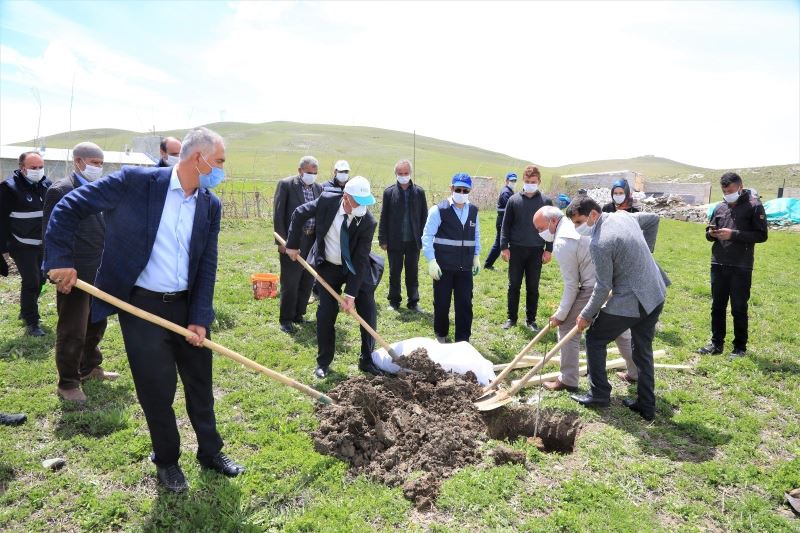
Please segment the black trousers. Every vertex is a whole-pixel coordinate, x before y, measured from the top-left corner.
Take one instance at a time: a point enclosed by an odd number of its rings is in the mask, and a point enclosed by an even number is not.
[[[531,247],[511,246],[510,251],[508,277],[509,281],[507,301],[508,305],[508,319],[517,322],[521,287],[522,281],[524,276],[526,289],[526,322],[534,322],[538,309],[540,274],[541,276],[543,247]]]
[[[503,216],[498,216],[496,223],[496,235],[495,240],[491,249],[485,261],[484,268],[488,268],[492,267],[500,255],[500,240]]]
[[[654,412],[655,408],[653,342],[656,324],[663,309],[663,303],[648,314],[640,304],[639,309],[640,317],[629,317],[614,315],[601,311],[586,333],[586,346],[589,380],[592,396],[601,399],[609,399],[611,391],[606,372],[607,345],[629,328],[632,332],[632,359],[638,370],[637,393],[637,402],[644,412]]]
[[[40,317],[38,307],[38,299],[45,281],[41,268],[43,257],[43,252],[41,246],[19,246],[9,250],[9,254],[14,261],[21,277],[20,298],[20,318],[25,321],[26,325],[35,325],[39,323]]]
[[[328,367],[332,362],[334,357],[336,336],[335,325],[340,308],[338,302],[328,292],[326,288],[319,286],[319,303],[316,316],[317,320],[316,328],[317,332],[318,349],[317,364],[321,367]],[[377,312],[374,297],[375,286],[362,284],[362,288],[355,297],[355,308],[358,314],[375,330],[377,319]],[[342,288],[346,282],[347,276],[342,266],[333,264],[326,261],[317,267],[318,274],[336,291],[341,294]],[[370,360],[374,347],[374,340],[365,329],[360,327],[361,341],[360,358]]]
[[[420,251],[415,241],[404,241],[398,249],[388,248],[389,270],[389,292],[387,298],[390,304],[395,307],[399,307],[402,299],[401,292],[401,275],[405,266],[405,280],[408,308],[416,306],[419,301],[419,295],[418,276]]]
[[[184,387],[187,412],[196,435],[198,444],[197,457],[202,462],[207,463],[222,449],[223,442],[216,428],[212,387],[212,355],[210,349],[194,347],[187,342],[184,337],[124,312],[120,312],[119,319],[129,363],[138,399],[143,409],[150,433],[156,465],[168,465],[176,463],[180,454],[180,438],[172,405],[174,401],[179,373]],[[164,304],[160,299],[138,294],[134,290],[130,303],[149,312],[186,327],[188,318],[188,303],[186,299]]]
[[[293,261],[284,254],[280,254],[280,306],[279,319],[280,323],[298,321],[305,315],[314,279],[299,262]],[[302,234],[300,245],[300,254],[305,259],[308,255],[314,241],[314,236]]]
[[[89,294],[81,290],[74,289],[68,294],[56,293],[58,318],[56,333],[55,356],[57,369],[59,376],[58,387],[62,389],[74,389],[80,387],[81,377],[85,376],[102,363],[102,355],[98,346],[103,337],[107,323],[106,318],[92,324],[90,317],[91,298]]]
[[[473,288],[473,276],[470,268],[466,270],[443,270],[440,280],[433,280],[434,324],[434,330],[437,337],[447,337],[450,325],[449,314],[452,294],[455,304],[455,342],[469,341],[471,334],[471,327],[473,316],[472,306]]]
[[[712,303],[711,315],[712,343],[717,346],[723,346],[726,334],[726,318],[728,302],[730,300],[734,334],[733,345],[734,349],[746,350],[748,339],[748,304],[752,281],[752,270],[737,267],[712,264],[710,277],[711,281]]]

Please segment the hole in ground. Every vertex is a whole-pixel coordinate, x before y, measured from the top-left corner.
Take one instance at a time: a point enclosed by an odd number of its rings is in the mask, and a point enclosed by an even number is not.
[[[557,411],[549,409],[539,409],[538,415],[539,419],[537,428],[537,410],[528,406],[520,405],[515,405],[492,411],[488,411],[484,415],[488,435],[493,439],[502,440],[513,440],[521,436],[537,438],[541,440],[540,449],[546,452],[573,453],[576,438],[582,426],[577,414]]]

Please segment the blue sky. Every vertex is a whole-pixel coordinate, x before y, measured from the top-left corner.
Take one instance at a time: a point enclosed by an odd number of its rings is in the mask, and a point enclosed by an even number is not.
[[[465,2],[102,2],[30,2],[0,0],[0,143],[28,140],[36,135],[39,97],[42,104],[41,135],[70,129],[70,96],[74,82],[72,129],[108,127],[140,131],[181,128],[223,120],[262,122],[275,120],[373,126],[407,131],[495,150],[548,165],[651,154],[714,168],[800,162],[800,2]]]

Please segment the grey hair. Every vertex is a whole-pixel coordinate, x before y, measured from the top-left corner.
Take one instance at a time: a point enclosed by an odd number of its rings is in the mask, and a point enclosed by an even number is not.
[[[564,215],[562,211],[556,207],[549,205],[541,207],[539,211],[542,212],[543,216],[548,220],[557,220],[561,219]]]
[[[205,127],[199,127],[189,131],[183,139],[180,154],[180,159],[184,160],[197,151],[209,153],[215,149],[217,145],[225,146],[223,138],[217,133]]]
[[[318,160],[314,157],[309,155],[305,155],[300,159],[298,168],[302,169],[308,165],[313,165],[319,168]]]
[[[73,160],[78,159],[95,158],[104,159],[104,154],[101,148],[93,142],[81,142],[74,147],[72,153]]]
[[[395,164],[394,168],[395,174],[397,171],[398,167],[407,164],[411,173],[413,173],[413,168],[412,164],[409,160],[405,159],[401,159]]]

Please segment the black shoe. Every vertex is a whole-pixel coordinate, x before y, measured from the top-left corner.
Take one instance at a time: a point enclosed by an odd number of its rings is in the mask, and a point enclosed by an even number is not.
[[[395,305],[396,304],[390,304],[387,306],[387,310],[390,311],[398,311],[399,307],[399,304]]]
[[[305,323],[306,323],[306,319],[303,317],[299,317],[292,320],[293,325],[294,324],[301,325]]]
[[[380,376],[384,374],[374,363],[371,359],[365,359],[363,358],[359,360],[358,367],[360,371],[376,376]]]
[[[648,421],[654,420],[655,416],[655,412],[647,410],[647,411],[641,409],[636,399],[630,398],[624,398],[622,401],[623,405],[636,412],[639,413],[642,418]]]
[[[38,323],[33,325],[28,325],[26,328],[26,335],[34,337],[42,337],[46,335]]]
[[[509,329],[515,326],[516,326],[516,321],[514,320],[509,319],[500,327],[503,329]]]
[[[319,366],[314,370],[314,375],[319,379],[323,379],[327,377],[330,373],[331,372],[329,367],[325,367]]]
[[[291,334],[295,333],[296,329],[292,323],[290,322],[281,322],[280,325],[280,330],[285,333],[290,334]]]
[[[25,414],[0,413],[0,425],[5,425],[10,426],[23,424],[27,418]]]
[[[538,326],[535,321],[528,321],[527,320],[526,325],[530,330],[534,332],[538,332],[540,328]]]
[[[157,477],[161,485],[167,490],[174,493],[181,493],[186,491],[189,487],[188,483],[181,469],[177,463],[164,466],[156,465],[157,471]],[[151,452],[150,460],[154,462],[155,456]]]
[[[408,308],[411,311],[415,313],[423,313],[423,310],[416,304],[412,305],[409,305]]]
[[[723,350],[722,346],[719,346],[712,343],[707,344],[707,345],[696,350],[696,353],[706,355],[711,354],[709,355],[714,355],[721,354]]]
[[[585,395],[571,394],[570,397],[573,400],[586,407],[607,407],[611,404],[609,399],[601,399],[595,398],[589,393]]]
[[[245,467],[236,463],[222,452],[218,452],[209,462],[201,462],[201,464],[204,468],[216,470],[218,472],[228,477],[235,477],[245,472]]]
[[[731,360],[733,360],[742,357],[746,355],[746,349],[742,348],[734,348],[731,352],[729,358]]]

